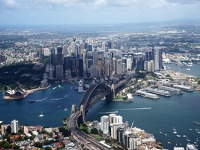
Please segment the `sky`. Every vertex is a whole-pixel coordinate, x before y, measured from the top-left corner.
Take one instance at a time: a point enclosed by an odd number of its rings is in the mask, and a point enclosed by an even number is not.
[[[186,20],[191,19],[196,20],[200,20],[200,0],[0,0],[0,25],[45,25],[49,24],[53,25],[74,24],[109,24],[126,23],[155,22],[171,20],[180,20],[184,19]]]

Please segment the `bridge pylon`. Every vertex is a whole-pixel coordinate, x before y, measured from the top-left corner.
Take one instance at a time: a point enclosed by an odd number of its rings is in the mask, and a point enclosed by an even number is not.
[[[74,104],[72,105],[71,114],[72,114],[76,112],[76,105]]]
[[[116,97],[115,93],[116,95],[115,90],[115,85],[113,83],[111,86],[111,89],[113,93],[113,98],[116,98],[115,95]]]
[[[85,105],[81,105],[80,108],[80,112],[82,115],[82,120],[84,124],[85,122]]]

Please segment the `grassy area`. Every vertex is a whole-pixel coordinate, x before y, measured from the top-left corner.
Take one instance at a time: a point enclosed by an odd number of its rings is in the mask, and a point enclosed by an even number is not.
[[[105,139],[103,137],[98,134],[91,134],[91,136],[95,138],[95,139],[99,141],[103,141]]]

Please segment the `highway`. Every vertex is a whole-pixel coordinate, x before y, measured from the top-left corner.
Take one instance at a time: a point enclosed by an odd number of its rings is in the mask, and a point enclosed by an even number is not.
[[[74,139],[83,144],[84,144],[87,149],[94,150],[107,150],[111,149],[102,144],[98,141],[92,137],[86,134],[80,130],[78,126],[77,121],[81,114],[77,111],[77,112],[72,114],[68,119],[68,127],[71,132],[72,136],[73,134]]]

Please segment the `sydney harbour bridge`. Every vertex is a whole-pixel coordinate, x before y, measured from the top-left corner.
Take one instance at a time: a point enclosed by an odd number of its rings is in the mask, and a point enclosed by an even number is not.
[[[68,127],[71,132],[71,134],[74,138],[76,140],[81,143],[85,145],[86,148],[91,149],[99,150],[102,149],[106,150],[109,149],[108,147],[100,143],[92,137],[86,134],[79,129],[79,124],[83,122],[85,122],[85,116],[89,109],[93,106],[98,102],[104,98],[105,98],[106,101],[112,101],[114,96],[118,92],[130,81],[130,77],[129,76],[127,77],[116,84],[112,84],[110,85],[105,82],[103,82],[96,84],[91,85],[84,95],[77,109],[75,105],[72,105],[71,114],[69,118],[68,119]]]

